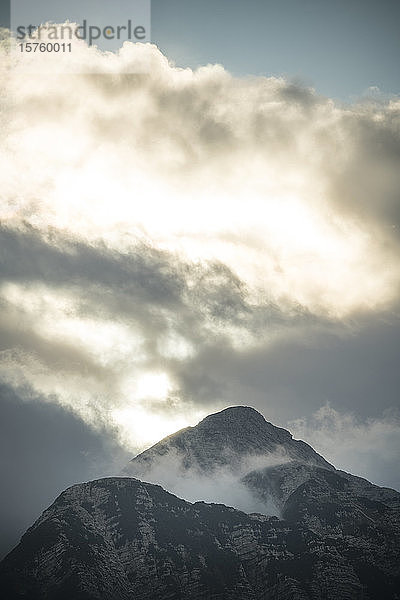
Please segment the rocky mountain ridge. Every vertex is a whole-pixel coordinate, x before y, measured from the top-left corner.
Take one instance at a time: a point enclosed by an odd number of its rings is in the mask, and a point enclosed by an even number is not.
[[[62,493],[26,533],[19,544],[0,565],[0,584],[7,600],[358,600],[400,600],[400,494],[334,468],[309,446],[293,439],[290,433],[269,423],[252,408],[236,407],[208,417],[197,426],[180,431],[140,455],[128,465],[154,474],[159,460],[161,473],[167,464],[178,465],[179,475],[184,479],[188,473],[197,473],[203,483],[210,477],[213,483],[225,472],[239,473],[241,485],[266,509],[273,503],[279,510],[280,518],[267,514],[249,514],[222,504],[184,501],[159,486],[130,477],[115,477],[76,485]],[[238,480],[230,479],[232,500]]]
[[[259,512],[280,517],[286,498],[297,486],[304,482],[317,467],[332,470],[336,469],[310,446],[301,440],[295,440],[290,432],[267,421],[261,414],[251,407],[240,406],[229,408],[208,416],[194,427],[189,427],[170,435],[132,459],[120,474],[136,477],[147,482],[159,484],[169,491],[189,501],[202,500],[227,504],[248,512]],[[286,492],[275,485],[269,486],[267,493],[256,485],[263,473],[262,481],[266,483],[269,473],[274,474],[277,468],[279,473],[292,475],[283,477]],[[290,467],[296,464],[298,468]]]
[[[251,407],[237,406],[209,415],[194,427],[189,427],[170,435],[132,459],[124,470],[124,474],[132,474],[144,477],[150,470],[154,463],[159,464],[161,459],[173,453],[181,459],[181,467],[183,471],[194,469],[199,473],[209,474],[220,467],[226,467],[234,471],[239,469],[242,461],[254,457],[265,458],[275,457],[275,462],[284,462],[290,460],[295,460],[329,469],[335,468],[329,463],[310,446],[301,440],[294,440],[290,432],[270,423],[257,411]]]

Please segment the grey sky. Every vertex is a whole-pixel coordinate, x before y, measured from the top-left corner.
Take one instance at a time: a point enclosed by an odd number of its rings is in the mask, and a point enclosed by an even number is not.
[[[1,525],[0,558],[16,543],[18,539],[39,515],[66,486],[106,474],[113,474],[130,458],[130,454],[126,453],[112,442],[112,438],[106,431],[100,432],[93,431],[71,413],[54,404],[43,403],[39,397],[30,398],[29,402],[22,400],[17,391],[1,384],[0,389],[1,417],[0,422],[0,441],[2,492],[0,501]],[[116,463],[109,462],[112,455]]]

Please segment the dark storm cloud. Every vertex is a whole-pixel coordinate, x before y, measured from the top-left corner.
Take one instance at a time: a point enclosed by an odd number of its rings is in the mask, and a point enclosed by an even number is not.
[[[84,283],[114,288],[118,291],[129,293],[133,302],[138,301],[167,305],[177,303],[180,295],[181,279],[174,273],[162,252],[141,246],[126,256],[103,245],[91,246],[75,239],[54,234],[45,239],[40,232],[28,228],[24,231],[1,228],[1,275],[4,280],[28,283],[43,282],[53,286],[80,286]]]
[[[222,404],[243,402],[239,395],[231,393],[240,372],[246,379],[246,361],[256,362],[273,335],[301,327],[332,327],[336,323],[312,315],[308,310],[295,304],[282,309],[267,299],[256,304],[249,301],[246,285],[223,263],[190,264],[174,255],[139,244],[126,253],[116,251],[103,244],[88,244],[55,233],[45,236],[30,228],[23,230],[1,229],[1,271],[6,298],[2,300],[2,313],[0,318],[1,346],[7,381],[36,387],[47,398],[56,385],[61,403],[75,406],[77,411],[94,426],[102,426],[110,420],[109,411],[132,401],[122,386],[125,378],[135,376],[138,360],[141,368],[167,372],[174,384],[165,400],[148,399],[145,406],[168,419],[177,411],[191,407],[196,410],[208,411]],[[50,290],[73,299],[66,316],[73,319],[86,318],[124,325],[128,335],[141,336],[145,359],[138,359],[134,353],[122,357],[107,356],[107,362],[92,352],[92,347],[53,333],[51,321],[60,317],[50,314],[50,323],[44,323],[49,307],[40,301],[42,290]],[[163,340],[167,335],[178,336],[192,349],[186,355],[165,354]],[[17,293],[23,304],[16,303],[14,297],[7,298],[7,287],[11,284],[18,285]],[[249,360],[249,344],[259,348]],[[262,397],[265,380],[256,384]]]
[[[128,253],[118,252],[102,244],[92,245],[58,235],[45,239],[39,232],[30,229],[23,231],[2,228],[0,232],[1,253],[0,274],[3,281],[27,284],[45,284],[51,287],[71,290],[82,298],[81,312],[90,311],[93,307],[85,309],[84,299],[95,304],[98,309],[125,316],[142,315],[146,312],[156,319],[156,309],[180,311],[183,321],[187,315],[185,311],[186,298],[199,309],[204,310],[211,318],[223,321],[238,320],[250,312],[245,300],[244,284],[223,264],[210,264],[206,266],[192,266],[183,262],[174,255],[139,244]]]
[[[263,411],[271,411],[270,417],[284,422],[315,410],[328,399],[336,408],[357,410],[360,415],[377,415],[381,409],[396,405],[399,380],[395,366],[396,346],[400,341],[399,325],[391,314],[353,314],[351,321],[317,317],[301,306],[289,306],[285,312],[273,303],[249,304],[245,284],[222,263],[190,265],[171,254],[140,245],[127,254],[107,248],[104,244],[90,245],[58,235],[45,239],[36,230],[16,231],[2,229],[2,272],[4,281],[25,284],[41,284],[73,293],[76,315],[101,315],[102,319],[124,323],[133,330],[140,330],[148,353],[147,364],[154,368],[166,368],[172,375],[177,387],[175,391],[182,401],[209,409],[218,404],[241,404],[245,398]],[[83,348],[61,339],[49,339],[42,336],[29,312],[4,301],[0,322],[3,350],[18,349],[33,355],[49,369],[76,373],[88,381],[92,378],[111,394],[118,386],[121,364],[103,366]],[[160,350],[160,338],[171,329],[192,344],[196,353],[187,357],[165,357]],[[235,327],[236,343],[232,344],[230,332]],[[383,391],[384,398],[378,405],[376,398]],[[251,334],[253,342],[249,345],[245,336]],[[167,413],[172,409],[168,402],[164,408]]]
[[[75,302],[74,315],[119,320],[126,320],[147,331],[149,336],[152,328],[160,330],[165,329],[165,319],[154,308],[161,305],[163,310],[176,312],[181,303],[180,297],[183,280],[162,254],[143,247],[128,255],[124,255],[101,246],[96,248],[89,245],[60,237],[45,241],[36,231],[22,231],[2,230],[1,232],[1,275],[3,282],[12,282],[25,286],[44,285],[53,290],[72,293]],[[52,339],[43,335],[37,321],[37,315],[30,313],[26,306],[17,307],[3,299],[0,321],[2,350],[11,349],[22,350],[32,355],[51,370],[75,373],[88,379],[93,378],[111,392],[116,383],[116,373],[103,367],[82,347],[59,337]]]
[[[237,325],[256,330],[264,325],[285,324],[312,319],[312,315],[301,306],[291,306],[289,313],[285,313],[276,305],[270,302],[260,305],[249,304],[246,286],[224,263],[212,263],[192,265],[184,262],[175,255],[139,244],[126,254],[109,248],[103,244],[92,245],[57,235],[46,239],[37,231],[29,230],[21,231],[2,228],[0,232],[1,251],[0,274],[3,282],[14,282],[24,284],[45,284],[51,288],[74,292],[77,297],[79,314],[93,315],[94,307],[105,316],[120,318],[133,318],[145,327],[144,318],[149,328],[154,320],[161,329],[167,314],[171,312],[178,328],[186,329],[193,335],[199,334],[205,321],[210,320],[214,323]]]
[[[305,327],[300,324],[291,331],[271,342],[240,351],[228,347],[222,343],[207,347],[191,362],[182,366],[183,388],[188,395],[206,399],[218,396],[227,404],[243,404],[243,398],[262,412],[266,418],[283,425],[291,420],[313,412],[327,401],[341,411],[354,411],[363,418],[379,416],[383,410],[399,405],[398,392],[400,385],[400,375],[397,366],[400,343],[400,324],[397,318],[386,314],[366,318],[360,315],[358,322],[338,324],[316,322]]]
[[[63,489],[79,481],[89,480],[99,476],[112,475],[126,463],[131,456],[116,443],[113,431],[107,430],[95,431],[70,412],[57,405],[46,402],[27,389],[18,391],[4,385],[0,385],[0,476],[2,483],[2,492],[0,498],[0,556],[4,555],[18,542],[18,538]]]

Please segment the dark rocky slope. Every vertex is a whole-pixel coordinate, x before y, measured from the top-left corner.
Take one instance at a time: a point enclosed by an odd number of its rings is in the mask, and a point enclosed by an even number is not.
[[[243,463],[252,463],[251,458],[265,458],[276,457],[275,462],[283,462],[287,460],[297,460],[307,464],[319,466],[329,469],[335,468],[303,441],[294,440],[289,431],[271,424],[257,411],[250,407],[237,406],[226,409],[218,413],[209,415],[194,427],[188,427],[164,439],[131,460],[125,469],[124,474],[145,478],[154,465],[159,465],[162,460],[169,456],[179,459],[179,466],[183,471],[194,470],[201,474],[209,474],[222,467],[235,471],[241,470]]]
[[[140,471],[141,477],[163,473],[167,468],[176,470],[174,475],[185,479],[188,473],[204,482],[209,478],[214,485],[222,473],[229,472],[238,479],[231,479],[231,499],[235,498],[235,487],[242,484],[266,511],[272,500],[281,518],[264,514],[248,514],[223,505],[187,502],[155,485],[129,477],[104,479],[74,486],[63,493],[27,532],[16,549],[7,556],[0,568],[1,588],[7,600],[187,600],[400,600],[400,494],[396,491],[378,487],[360,478],[337,470],[305,443],[294,440],[289,432],[273,426],[254,410],[246,407],[235,407],[207,417],[198,426],[180,431],[140,455],[128,465],[129,473]]]
[[[6,599],[53,600],[198,600],[333,599],[394,599],[399,581],[399,552],[394,531],[390,528],[391,508],[381,503],[359,503],[356,508],[342,496],[345,479],[326,470],[313,483],[298,489],[287,502],[287,519],[246,514],[222,505],[190,504],[151,484],[146,484],[132,478],[110,478],[74,486],[62,494],[23,537],[21,543],[3,562],[1,568],[1,587]],[[309,528],[309,519],[315,519],[319,527]]]

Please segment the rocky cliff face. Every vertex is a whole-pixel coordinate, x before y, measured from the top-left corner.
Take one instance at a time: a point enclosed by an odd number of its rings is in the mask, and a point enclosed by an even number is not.
[[[239,464],[243,486],[265,507],[273,497],[282,518],[260,514],[248,514],[227,506],[202,502],[190,503],[177,497],[158,486],[129,477],[111,478],[77,485],[65,491],[25,534],[17,548],[6,557],[0,568],[1,589],[7,600],[140,600],[395,600],[400,598],[400,494],[371,484],[362,479],[337,470],[305,444],[293,440],[289,433],[266,422],[255,410],[238,408],[210,416],[195,428],[186,429],[163,441],[130,463],[146,466],[171,453],[179,457],[181,468],[198,471],[203,478],[228,467],[234,472]],[[243,473],[243,465],[253,464],[247,457],[260,456],[285,456],[284,462],[267,464]]]
[[[268,422],[259,412],[252,408],[239,406],[230,408],[208,416],[194,427],[189,427],[169,436],[134,458],[124,470],[125,474],[144,477],[149,474],[154,466],[159,466],[169,457],[176,460],[182,472],[193,470],[200,474],[209,474],[223,467],[235,472],[245,469],[250,465],[267,465],[295,460],[329,469],[335,468],[304,442],[294,440],[289,431],[275,426]]]
[[[321,470],[320,477],[305,487],[301,486],[288,500],[285,520],[259,515],[249,515],[222,505],[190,504],[168,493],[160,487],[130,478],[110,478],[74,486],[62,494],[23,537],[20,544],[3,562],[1,569],[1,587],[7,599],[28,598],[32,600],[122,600],[213,599],[240,600],[333,599],[396,598],[400,558],[395,533],[390,525],[394,510],[379,501],[368,503],[359,500],[355,507],[345,488],[345,478]]]
[[[162,485],[166,489],[189,501],[203,500],[227,504],[248,512],[259,512],[280,517],[284,502],[289,494],[308,478],[316,467],[334,471],[333,466],[303,441],[294,440],[289,431],[273,425],[254,409],[249,407],[233,407],[207,417],[196,426],[184,429],[166,438],[132,459],[122,473],[145,481]],[[278,479],[281,472],[281,483],[278,487],[272,479]],[[271,473],[271,480],[267,486],[268,473]],[[256,481],[262,481],[262,486],[257,485]],[[291,467],[298,464],[299,469]]]

